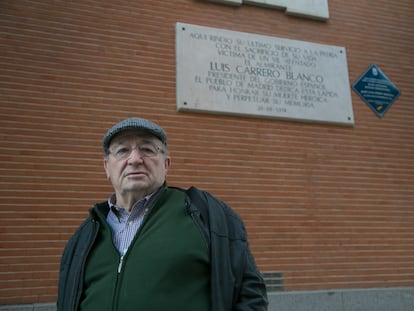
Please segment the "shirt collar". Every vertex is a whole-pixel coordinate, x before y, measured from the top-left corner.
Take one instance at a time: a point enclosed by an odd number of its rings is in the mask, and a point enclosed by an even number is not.
[[[157,189],[157,190],[146,196],[142,199],[134,203],[134,204],[131,210],[142,201],[145,200],[144,205],[148,203],[152,198],[156,197],[156,193],[157,195],[163,187],[162,185],[161,187]],[[119,211],[122,208],[116,205],[116,194],[114,193],[109,197],[108,202],[108,204],[111,210],[115,209],[115,210]]]

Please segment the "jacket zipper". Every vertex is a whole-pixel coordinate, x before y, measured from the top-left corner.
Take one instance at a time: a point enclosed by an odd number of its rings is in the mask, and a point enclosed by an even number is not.
[[[118,305],[119,292],[120,290],[119,285],[123,276],[123,269],[125,262],[127,258],[129,248],[132,247],[133,244],[138,237],[140,232],[141,231],[147,217],[148,208],[144,209],[144,213],[142,222],[128,248],[124,250],[119,259],[118,265],[117,268],[117,276],[116,280],[114,296],[112,310],[117,310],[116,306]]]
[[[125,254],[125,253],[122,255],[121,256],[119,262],[117,271],[119,275],[120,271],[121,273],[123,261]]]
[[[131,240],[131,245],[128,247],[129,248],[124,250],[120,257],[117,270],[118,274],[120,274],[122,270],[124,261],[124,259],[130,246],[132,245],[139,234],[139,232],[140,232],[145,220],[146,220],[146,216],[148,211],[148,209],[147,207],[144,211],[143,218],[141,224],[136,233],[132,241]]]

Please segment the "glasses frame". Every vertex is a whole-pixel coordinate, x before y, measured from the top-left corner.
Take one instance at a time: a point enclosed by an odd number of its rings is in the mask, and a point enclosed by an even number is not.
[[[109,149],[108,154],[113,156],[116,160],[124,160],[129,158],[134,150],[137,150],[141,158],[149,158],[154,157],[161,153],[165,155],[165,151],[163,148],[152,143],[144,143],[142,144],[138,144],[133,147],[133,146],[124,145],[120,145],[114,150]],[[154,148],[154,151],[150,150],[150,146]],[[127,150],[122,150],[125,149]]]

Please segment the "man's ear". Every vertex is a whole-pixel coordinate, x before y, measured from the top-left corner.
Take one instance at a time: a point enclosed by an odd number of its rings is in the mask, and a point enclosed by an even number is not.
[[[108,167],[108,160],[106,156],[104,158],[104,169],[108,180],[110,179],[110,175]]]
[[[171,166],[171,159],[168,155],[165,159],[165,168],[167,172]]]

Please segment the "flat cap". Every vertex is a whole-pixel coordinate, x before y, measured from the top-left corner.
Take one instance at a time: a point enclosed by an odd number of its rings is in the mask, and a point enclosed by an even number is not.
[[[147,132],[152,135],[156,137],[165,145],[167,145],[167,136],[164,130],[157,124],[149,120],[141,118],[128,118],[116,124],[111,128],[107,132],[104,136],[102,141],[102,145],[105,153],[108,154],[109,150],[110,141],[118,134],[124,131],[129,130],[141,130]]]

